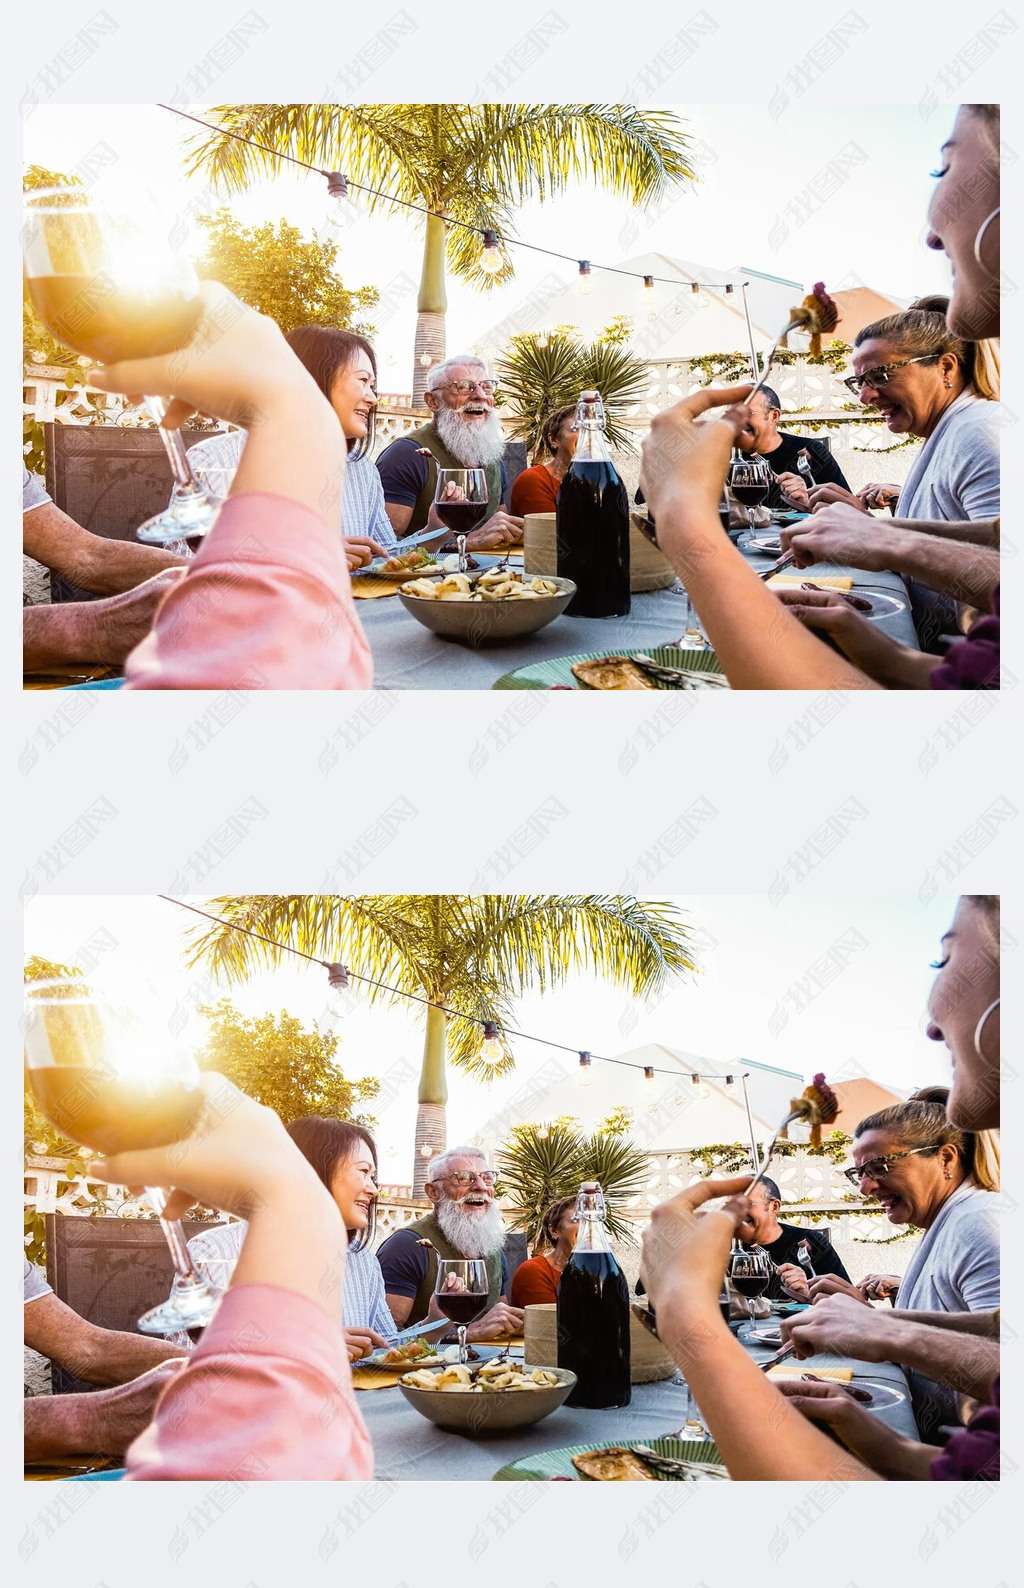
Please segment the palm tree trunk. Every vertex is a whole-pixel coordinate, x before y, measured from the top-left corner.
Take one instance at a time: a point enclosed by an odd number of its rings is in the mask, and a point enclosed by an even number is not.
[[[414,351],[413,387],[413,406],[422,407],[427,377],[431,367],[444,359],[446,349],[445,320],[447,305],[445,282],[445,224],[438,215],[427,215],[423,261],[417,307],[418,312]],[[420,362],[424,354],[430,359],[428,365]]]
[[[414,1159],[413,1196],[423,1198],[426,1170],[430,1157],[443,1150],[446,1144],[446,1033],[447,1017],[442,1009],[430,1004],[427,1009],[422,1068],[419,1086]],[[422,1152],[424,1146],[432,1149],[428,1156]]]

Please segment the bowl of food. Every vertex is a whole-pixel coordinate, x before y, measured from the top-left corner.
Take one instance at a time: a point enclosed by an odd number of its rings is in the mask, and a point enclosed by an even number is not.
[[[398,1383],[403,1395],[416,1411],[439,1426],[475,1436],[532,1425],[544,1419],[561,1406],[576,1383],[576,1375],[566,1369],[544,1366],[533,1367],[504,1359],[496,1359],[475,1367],[457,1364],[438,1369],[421,1369],[405,1374]]]
[[[507,569],[494,568],[477,575],[454,573],[441,578],[423,578],[406,583],[398,592],[399,600],[417,621],[440,636],[473,646],[520,637],[540,630],[559,616],[576,592],[575,582],[551,575],[530,577]]]

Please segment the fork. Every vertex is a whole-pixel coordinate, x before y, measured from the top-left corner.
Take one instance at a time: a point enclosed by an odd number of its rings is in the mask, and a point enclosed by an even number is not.
[[[803,325],[804,320],[799,318],[791,321],[779,335],[768,353],[764,368],[759,378],[744,401],[747,405],[752,398],[765,384],[773,366],[774,359],[781,344],[790,333]]]
[[[748,1197],[753,1189],[765,1176],[772,1160],[776,1148],[783,1131],[798,1118],[804,1117],[804,1109],[796,1109],[790,1111],[778,1127],[767,1148],[760,1168],[748,1187],[743,1190],[743,1196]]]
[[[643,653],[633,653],[631,659],[653,677],[668,682],[675,682],[686,688],[694,689],[707,688],[729,688],[728,680],[722,675],[704,673],[700,671],[669,667],[658,663],[651,657]]]
[[[762,572],[758,573],[757,577],[763,581],[767,581],[777,573],[790,566],[795,560],[795,555],[791,550],[782,556],[773,566]]]

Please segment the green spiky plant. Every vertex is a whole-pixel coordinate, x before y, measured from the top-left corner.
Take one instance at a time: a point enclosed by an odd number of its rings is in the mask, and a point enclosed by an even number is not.
[[[598,1180],[605,1197],[607,1227],[613,1238],[633,1240],[632,1224],[624,1215],[628,1203],[644,1191],[650,1175],[648,1156],[627,1139],[599,1131],[590,1136],[565,1126],[540,1127],[532,1124],[515,1127],[496,1157],[503,1194],[512,1201],[506,1209],[513,1227],[524,1230],[532,1249],[537,1245],[546,1209],[563,1197],[576,1194],[583,1180]]]
[[[603,398],[608,442],[615,449],[634,451],[632,436],[620,421],[644,396],[650,379],[646,364],[624,347],[599,338],[589,345],[567,327],[541,337],[529,332],[513,336],[495,366],[500,385],[500,399],[510,434],[525,441],[532,462],[542,450],[542,428],[548,416],[563,405],[577,401],[581,390],[596,389]]]

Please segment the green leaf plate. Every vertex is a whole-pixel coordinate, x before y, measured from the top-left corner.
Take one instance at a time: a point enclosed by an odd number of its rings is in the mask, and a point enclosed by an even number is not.
[[[680,649],[675,647],[638,645],[594,653],[585,653],[536,661],[503,675],[490,686],[493,690],[550,689],[557,685],[580,690],[586,689],[571,671],[573,664],[613,656],[629,657],[643,653],[662,665],[721,675],[723,670],[714,652],[710,650]],[[671,684],[652,679],[657,689],[674,689]]]
[[[572,1456],[607,1448],[609,1444],[627,1448],[637,1445],[647,1445],[656,1452],[672,1458],[725,1466],[716,1445],[712,1441],[682,1440],[675,1438],[642,1439],[631,1440],[611,1440],[607,1442],[568,1446],[523,1457],[500,1468],[493,1476],[492,1481],[546,1481],[557,1477],[583,1481],[597,1481],[584,1478],[572,1464]],[[669,1474],[652,1471],[653,1477],[665,1481],[684,1481]]]

